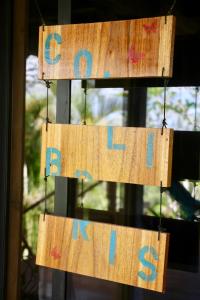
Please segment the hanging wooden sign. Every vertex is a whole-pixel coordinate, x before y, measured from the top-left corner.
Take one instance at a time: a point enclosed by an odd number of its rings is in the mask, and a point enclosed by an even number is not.
[[[169,234],[165,233],[160,233],[160,238],[158,241],[158,232],[133,228],[74,219],[46,215],[45,218],[41,214],[39,225],[39,233],[37,251],[36,264],[47,267],[89,276],[112,281],[156,291],[163,292],[165,288],[165,280],[167,261],[169,238]]]
[[[46,26],[40,27],[39,38],[39,79],[68,79],[91,78],[95,79],[102,78],[117,78],[140,77],[172,77],[175,19],[173,16],[164,16],[162,17],[148,18],[133,20],[92,23],[86,24]]]
[[[48,124],[48,131],[46,131],[46,125],[43,125],[42,134],[41,169],[41,174],[45,176],[45,169],[47,175],[80,178],[84,178],[97,180],[160,186],[161,180],[163,187],[171,186],[171,182],[173,129],[164,129],[162,136],[161,129],[149,128],[144,128],[101,126],[72,125],[56,124]]]

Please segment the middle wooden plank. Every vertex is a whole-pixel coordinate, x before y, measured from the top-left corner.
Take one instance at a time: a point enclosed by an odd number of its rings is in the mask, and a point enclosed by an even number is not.
[[[41,173],[45,176],[45,168],[47,175],[81,178],[85,177],[90,180],[97,180],[160,186],[161,181],[164,188],[171,185],[172,150],[173,140],[173,129],[164,129],[162,134],[161,129],[151,128],[118,127],[106,126],[67,125],[59,124],[48,124],[48,131],[46,131],[46,125],[43,126],[42,133]]]

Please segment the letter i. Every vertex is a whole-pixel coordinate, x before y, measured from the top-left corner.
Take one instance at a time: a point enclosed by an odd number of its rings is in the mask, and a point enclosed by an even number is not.
[[[116,248],[116,237],[117,239],[116,231],[114,230],[112,230],[110,236],[110,242],[109,257],[109,264],[113,265],[115,264]]]

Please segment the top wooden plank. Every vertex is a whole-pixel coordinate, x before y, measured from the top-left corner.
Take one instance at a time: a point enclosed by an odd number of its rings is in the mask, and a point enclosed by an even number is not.
[[[157,77],[172,77],[175,19],[173,16],[148,18],[133,20],[105,22],[82,24],[48,26],[40,27],[39,38],[39,79],[77,79],[85,78],[98,79],[102,78]]]

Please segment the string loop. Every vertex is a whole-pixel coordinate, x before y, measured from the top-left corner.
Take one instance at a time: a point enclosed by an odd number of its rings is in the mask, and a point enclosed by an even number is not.
[[[163,129],[166,128],[167,128],[166,113],[166,97],[167,89],[168,81],[169,81],[168,79],[164,79],[164,90],[163,105],[163,117],[162,124],[161,135],[163,135]]]
[[[46,95],[46,131],[48,131],[48,123],[52,123],[51,122],[49,119],[49,89],[51,88],[51,84],[54,83],[48,80],[44,80],[47,90]]]

